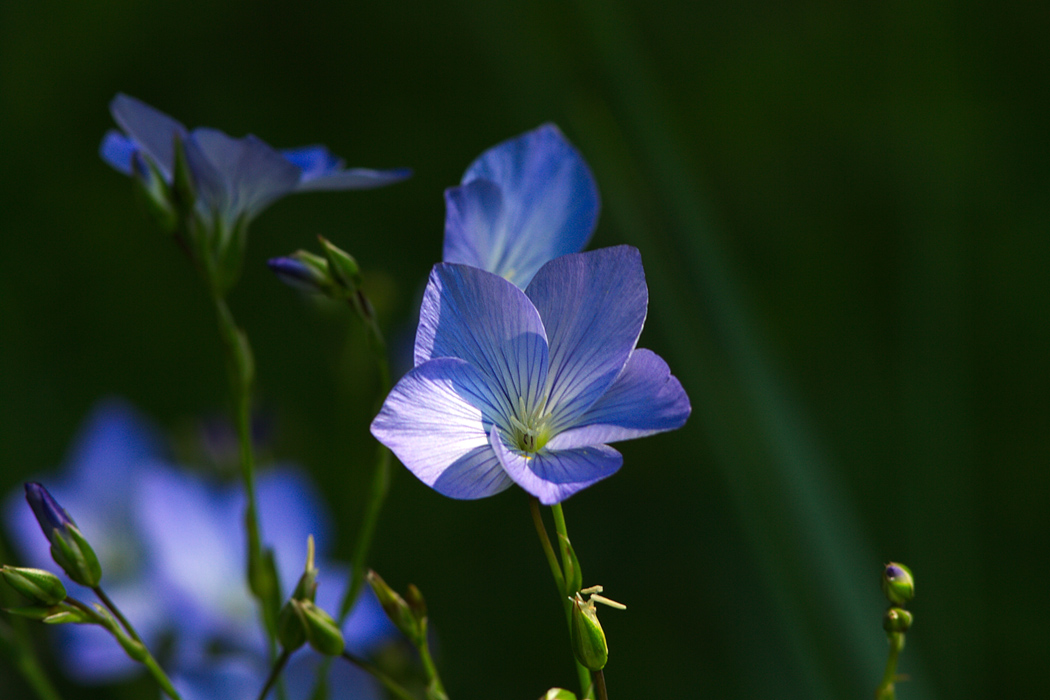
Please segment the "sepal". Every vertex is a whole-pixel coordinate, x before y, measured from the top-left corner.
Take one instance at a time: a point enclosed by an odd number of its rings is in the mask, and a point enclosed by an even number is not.
[[[417,647],[421,646],[424,642],[424,628],[420,619],[406,601],[387,584],[373,569],[367,575],[367,579],[381,605],[389,618],[398,629]]]

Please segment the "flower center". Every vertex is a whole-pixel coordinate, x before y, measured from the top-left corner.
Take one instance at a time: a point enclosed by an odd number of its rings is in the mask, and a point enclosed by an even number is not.
[[[545,413],[546,402],[531,408],[527,407],[524,397],[519,397],[517,414],[510,416],[512,432],[512,442],[519,450],[528,454],[533,454],[543,448],[550,438],[550,415]]]

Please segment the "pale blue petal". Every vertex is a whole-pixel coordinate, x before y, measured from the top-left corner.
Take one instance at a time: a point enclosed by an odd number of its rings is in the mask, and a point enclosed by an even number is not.
[[[502,490],[490,477],[491,464],[477,455],[480,448],[488,449],[487,429],[495,414],[486,380],[479,371],[464,361],[456,358],[440,358],[423,364],[407,373],[391,391],[371,426],[372,434],[393,452],[405,466],[427,485],[436,488],[441,481],[444,494],[454,498],[480,498]],[[455,477],[450,485],[441,478],[451,468]]]
[[[467,184],[449,189],[445,191],[446,214],[443,259],[447,262],[461,263],[495,272],[497,265],[490,260],[483,246],[478,245],[478,232],[493,231],[500,226],[503,213],[502,195],[499,186],[489,180],[476,179]]]
[[[362,168],[353,168],[329,173],[306,180],[302,180],[295,188],[295,192],[315,191],[360,190],[377,188],[399,182],[408,178],[412,175],[412,170],[408,168],[401,168],[385,170],[378,170]]]
[[[678,379],[671,375],[667,364],[652,351],[637,348],[609,390],[576,421],[576,426],[553,437],[546,446],[551,450],[567,449],[637,438],[682,427],[692,410],[688,398]]]
[[[494,451],[487,444],[475,448],[458,459],[446,469],[432,486],[438,492],[449,497],[463,499],[475,499],[490,496],[503,491],[510,487],[514,483],[503,469]]]
[[[497,397],[500,414],[505,416],[515,415],[522,400],[529,407],[537,402],[547,376],[548,354],[546,336],[539,314],[522,291],[502,278],[476,268],[445,263],[434,266],[424,297],[416,339],[415,360],[417,365],[436,357],[457,357],[468,362],[481,372]]]
[[[115,169],[126,175],[132,175],[132,160],[135,154],[139,149],[134,141],[115,130],[110,130],[105,135],[100,145],[99,154],[103,160]]]
[[[301,169],[300,183],[306,182],[342,169],[345,164],[343,160],[335,156],[323,145],[318,144],[292,149],[284,149],[280,151],[281,155]]]
[[[582,157],[553,124],[547,124],[487,150],[469,167],[462,180],[464,185],[478,179],[490,180],[502,190],[504,206],[501,218],[490,226],[466,228],[460,227],[446,228],[445,261],[467,263],[469,258],[487,261],[483,268],[509,279],[523,288],[545,262],[558,256],[580,251],[593,233],[599,208],[599,197],[595,181]],[[474,253],[461,257],[460,252],[474,248]]]
[[[329,666],[327,681],[329,692],[327,696],[328,700],[381,700],[386,697],[378,682],[368,673],[342,659],[336,659]],[[320,666],[325,658],[308,648],[293,656],[283,674],[287,691],[287,697],[294,700],[312,698]],[[249,700],[254,700],[261,688],[261,682],[255,691],[256,695]],[[270,700],[277,697],[276,693],[271,693],[266,697]]]
[[[129,138],[139,145],[141,149],[153,162],[169,182],[172,177],[174,162],[174,143],[176,136],[184,140],[188,131],[183,125],[169,116],[135,98],[119,93],[110,103],[110,110],[114,119]]]
[[[216,129],[198,128],[193,131],[186,143],[186,156],[197,186],[202,205],[209,213],[215,209],[226,222],[231,223],[243,213],[250,219],[275,200],[295,189],[299,181],[300,169],[274,149],[253,135],[235,139]]]
[[[253,700],[258,697],[266,677],[267,671],[264,664],[259,661],[243,655],[238,655],[203,661],[195,667],[173,674],[171,680],[183,700]],[[275,691],[266,697],[276,697]]]
[[[562,501],[579,491],[615,473],[623,463],[622,455],[608,445],[596,445],[561,451],[544,450],[528,456],[509,448],[503,440],[498,427],[493,426],[490,435],[490,442],[504,469],[516,483],[529,493],[535,496],[545,505],[551,505]]]
[[[639,251],[631,246],[619,246],[583,253],[563,256],[548,263],[539,271],[526,291],[542,318],[550,346],[550,367],[547,379],[549,393],[548,408],[553,417],[551,427],[556,432],[572,427],[577,419],[609,389],[632,353],[645,321],[648,296]]]

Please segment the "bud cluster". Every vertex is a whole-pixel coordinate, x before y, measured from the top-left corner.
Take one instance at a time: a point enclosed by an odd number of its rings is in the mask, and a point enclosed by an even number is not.
[[[345,642],[341,631],[333,618],[315,604],[318,569],[315,565],[315,547],[313,537],[309,536],[307,546],[307,558],[303,573],[290,598],[280,610],[277,621],[277,637],[284,649],[289,652],[294,651],[307,643],[318,652],[327,656],[338,656],[343,653]]]
[[[881,582],[883,592],[891,605],[884,614],[883,626],[888,635],[903,634],[910,628],[914,616],[903,607],[914,598],[914,579],[909,567],[892,561],[884,567]]]

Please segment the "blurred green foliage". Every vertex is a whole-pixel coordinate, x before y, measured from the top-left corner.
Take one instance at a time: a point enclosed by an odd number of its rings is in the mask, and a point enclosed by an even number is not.
[[[391,337],[410,343],[414,299],[442,247],[443,191],[484,148],[550,119],[558,123],[592,164],[605,202],[594,246],[630,243],[641,248],[650,283],[651,315],[641,343],[665,356],[693,399],[694,415],[680,432],[625,445],[622,473],[568,501],[565,508],[587,585],[599,583],[631,609],[608,620],[608,684],[616,697],[845,698],[871,695],[886,655],[878,577],[886,560],[907,561],[921,582],[898,695],[902,698],[1050,697],[1046,660],[1050,472],[1050,323],[1050,99],[1050,15],[1045,6],[931,2],[878,4],[471,0],[444,3],[7,1],[0,12],[0,488],[55,470],[87,409],[103,395],[124,395],[171,433],[187,439],[200,417],[226,408],[221,348],[204,290],[181,254],[136,207],[130,184],[95,155],[115,92],[128,92],[192,125],[255,133],[279,148],[323,141],[354,166],[415,168],[412,181],[375,192],[296,196],[280,202],[253,224],[244,276],[230,303],[252,338],[258,364],[260,407],[276,416],[275,457],[307,465],[323,486],[337,515],[344,560],[360,517],[373,452],[367,430],[376,391],[361,334],[343,313],[315,310],[274,280],[262,262],[327,237],[356,256]],[[469,504],[445,500],[399,469],[376,541],[374,565],[395,587],[414,582],[427,591],[444,679],[453,699],[530,698],[575,682],[569,645],[549,642],[564,624],[520,491]],[[0,660],[0,688],[28,693],[9,663]],[[113,698],[136,697],[142,683],[113,689]],[[98,697],[59,679],[66,697]]]

